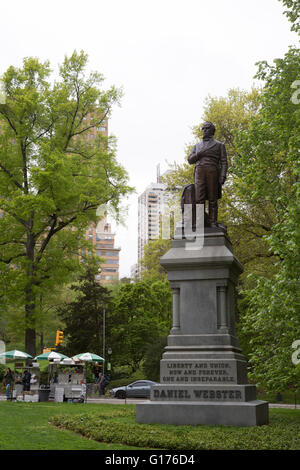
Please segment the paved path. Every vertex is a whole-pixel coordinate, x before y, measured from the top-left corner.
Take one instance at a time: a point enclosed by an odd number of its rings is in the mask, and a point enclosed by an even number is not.
[[[123,399],[111,398],[103,397],[101,398],[89,398],[87,399],[87,403],[101,404],[135,404],[147,401],[150,401],[144,398],[131,398]]]
[[[143,402],[148,401],[147,399],[139,398],[133,399],[135,398],[121,399],[103,397],[101,398],[88,398],[87,400],[87,404],[137,404]],[[271,408],[284,408],[295,409],[295,405],[293,404],[281,404],[283,403],[277,404],[279,403],[275,404],[270,403],[269,406]],[[6,397],[4,395],[0,395],[0,401],[6,401]],[[300,409],[300,404],[297,404],[296,409]]]

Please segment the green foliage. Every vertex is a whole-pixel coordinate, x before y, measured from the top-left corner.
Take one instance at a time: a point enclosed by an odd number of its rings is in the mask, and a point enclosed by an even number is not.
[[[137,370],[145,355],[148,344],[153,342],[153,339],[159,336],[168,334],[171,324],[171,291],[167,280],[153,280],[151,281],[141,281],[129,284],[127,283],[121,285],[117,295],[114,299],[112,309],[112,315],[108,321],[109,323],[108,331],[110,331],[110,342],[113,352],[114,362],[119,365],[130,365],[133,372]]]
[[[0,365],[0,386],[2,383],[2,381],[5,374],[6,366],[1,364]]]
[[[282,2],[287,9],[284,13],[285,13],[291,23],[292,23],[291,30],[297,32],[299,35],[300,29],[300,5],[298,0],[278,0]]]
[[[299,49],[291,48],[283,59],[276,59],[271,67],[265,62],[259,64],[257,77],[265,81],[265,85],[261,97],[261,108],[259,114],[251,122],[247,130],[238,134],[236,139],[239,150],[239,155],[235,162],[234,171],[234,182],[237,192],[247,204],[253,204],[272,209],[273,219],[268,235],[264,237],[270,252],[277,256],[276,271],[270,276],[251,275],[254,282],[253,289],[244,291],[246,312],[242,319],[242,333],[250,339],[251,352],[250,359],[253,369],[252,378],[269,390],[281,391],[289,387],[299,391],[300,368],[292,363],[292,343],[300,337],[299,304],[300,233],[299,229],[300,213],[299,160],[299,143],[300,105],[293,101],[292,96],[294,91],[291,85],[299,75]]]
[[[228,155],[229,164],[227,181],[223,189],[222,198],[219,202],[219,218],[226,226],[237,257],[244,267],[244,273],[241,277],[241,282],[247,286],[254,283],[247,276],[252,273],[271,275],[275,271],[274,264],[276,257],[270,250],[266,242],[263,238],[271,230],[274,210],[270,203],[258,204],[254,201],[247,200],[237,191],[236,182],[233,178],[238,154],[236,135],[247,129],[252,119],[258,115],[261,106],[260,97],[261,90],[253,88],[250,92],[237,89],[230,89],[226,97],[217,97],[207,96],[205,104],[203,120],[212,121],[216,126],[216,138],[225,143]],[[175,165],[175,170],[171,170],[165,178],[165,182],[172,188],[193,182],[193,167],[186,162],[181,165]],[[196,139],[201,138],[201,123],[193,127],[193,134]],[[187,146],[187,156],[191,146]]]
[[[0,105],[0,210],[4,216],[0,218],[0,270],[1,294],[0,301],[4,306],[13,305],[16,310],[23,309],[23,319],[20,323],[20,329],[26,329],[25,344],[27,352],[35,356],[35,332],[38,320],[37,298],[51,291],[58,285],[69,280],[71,273],[80,269],[78,257],[79,247],[83,246],[83,234],[88,225],[96,219],[96,211],[99,205],[109,204],[117,216],[122,198],[132,190],[127,183],[127,173],[116,160],[116,143],[113,137],[105,137],[99,132],[92,144],[86,137],[110,117],[113,105],[119,102],[121,92],[114,87],[106,91],[102,90],[103,76],[95,72],[86,75],[87,54],[75,52],[70,57],[66,57],[59,69],[59,78],[52,84],[49,63],[33,58],[24,59],[22,68],[9,67],[2,77],[6,99],[5,103]]]
[[[49,379],[48,369],[47,369],[40,371],[40,385],[48,385],[49,383],[48,377]]]
[[[220,203],[220,220],[225,223],[237,257],[245,265],[238,291],[238,319],[242,320],[238,328],[242,346],[250,362],[252,380],[270,390],[283,390],[288,387],[299,390],[299,366],[295,366],[291,360],[293,341],[300,338],[299,317],[299,275],[300,259],[299,255],[300,237],[299,227],[300,215],[299,192],[299,133],[300,107],[295,83],[299,77],[299,49],[291,48],[283,59],[276,59],[271,66],[264,62],[259,64],[257,77],[265,82],[260,91],[254,89],[249,93],[231,89],[226,98],[207,98],[204,119],[216,123],[217,132],[216,137],[226,143],[230,161],[229,174]],[[171,187],[193,181],[190,168],[185,164],[168,174],[168,182]],[[200,126],[194,126],[194,136],[200,138]]]
[[[153,338],[153,342],[149,344],[145,352],[144,362],[143,363],[142,368],[148,380],[152,380],[160,383],[160,360],[162,359],[162,355],[164,351],[164,349],[167,344],[167,337],[159,337],[157,338]]]
[[[66,342],[63,350],[66,355],[72,356],[81,352],[85,352],[89,351],[102,356],[103,346],[103,322],[104,308],[108,314],[110,299],[110,294],[109,290],[98,283],[95,279],[95,271],[89,268],[84,275],[80,276],[79,281],[69,288],[76,293],[77,297],[73,302],[67,303],[58,309],[58,314],[61,320],[64,324],[64,341]]]
[[[142,369],[139,369],[133,373],[132,374],[132,369],[128,366],[123,366],[118,368],[114,368],[113,374],[111,376],[111,381],[109,382],[108,389],[112,389],[118,387],[125,386],[138,380],[143,380],[148,378],[145,374]]]
[[[142,276],[143,280],[153,280],[157,279],[166,280],[166,272],[160,264],[160,259],[170,248],[171,244],[171,240],[161,239],[152,240],[147,243],[144,248],[144,256],[141,261],[142,271]]]
[[[126,445],[158,449],[179,450],[239,450],[273,450],[278,449],[285,450],[300,449],[299,439],[300,423],[300,412],[289,410],[270,410],[270,424],[257,427],[197,426],[143,425],[135,422],[135,409],[127,407],[114,412],[103,412],[92,415],[88,413],[75,416],[67,415],[51,417],[51,423],[63,429],[68,429],[94,440],[110,443],[122,443]]]
[[[236,153],[236,147],[234,137],[234,133],[247,128],[250,120],[253,116],[257,115],[259,108],[259,97],[260,91],[253,87],[250,92],[238,89],[230,89],[226,97],[214,97],[209,95],[205,100],[203,121],[207,120],[213,122],[216,127],[215,139],[222,141],[226,146],[229,165],[229,174],[230,174],[232,158]],[[193,134],[198,139],[202,138],[202,130],[201,132],[202,123],[193,127]]]

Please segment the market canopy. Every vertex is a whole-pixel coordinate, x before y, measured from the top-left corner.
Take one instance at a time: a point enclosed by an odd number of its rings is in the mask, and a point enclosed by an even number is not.
[[[71,358],[66,357],[66,358],[63,359],[59,362],[62,364],[76,365],[76,362]]]
[[[85,353],[78,354],[74,356],[73,357],[74,360],[79,359],[80,361],[89,362],[98,362],[103,361],[105,360],[101,357],[97,355],[92,353],[87,352]]]
[[[65,355],[54,351],[50,351],[52,352],[47,352],[39,355],[35,357],[35,360],[61,360],[67,358]]]
[[[0,355],[0,360],[1,358],[12,359],[17,359],[21,360],[22,359],[24,360],[29,359],[33,359],[32,356],[24,352],[17,350],[11,350],[13,351],[8,351],[1,354]]]

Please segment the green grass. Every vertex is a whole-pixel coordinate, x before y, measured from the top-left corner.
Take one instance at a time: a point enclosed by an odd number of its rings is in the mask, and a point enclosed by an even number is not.
[[[135,423],[135,405],[85,404],[74,404],[45,402],[38,403],[0,402],[0,450],[103,450],[146,449],[144,448],[173,450],[219,449],[300,449],[300,410],[286,409],[270,409],[270,424],[265,426],[253,427],[195,426],[145,425]]]
[[[47,402],[33,403],[9,402],[0,402],[0,450],[111,450],[136,449],[136,447],[130,447],[117,444],[119,443],[110,444],[98,442],[86,438],[69,430],[61,430],[48,423],[50,419],[58,414],[74,416],[87,411],[92,414],[98,413],[101,405],[56,403]],[[109,411],[110,405],[104,405]]]

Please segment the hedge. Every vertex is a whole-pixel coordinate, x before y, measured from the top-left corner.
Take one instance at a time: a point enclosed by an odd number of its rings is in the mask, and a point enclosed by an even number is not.
[[[202,426],[202,425],[195,426],[147,425],[135,423],[135,410],[125,408],[107,413],[103,412],[92,415],[87,413],[74,416],[55,416],[49,421],[54,425],[64,429],[71,430],[84,436],[97,441],[109,443],[116,443],[131,446],[173,450],[210,450],[217,449],[264,450],[268,449],[293,450],[300,449],[300,410],[270,410],[270,425],[255,427]]]

